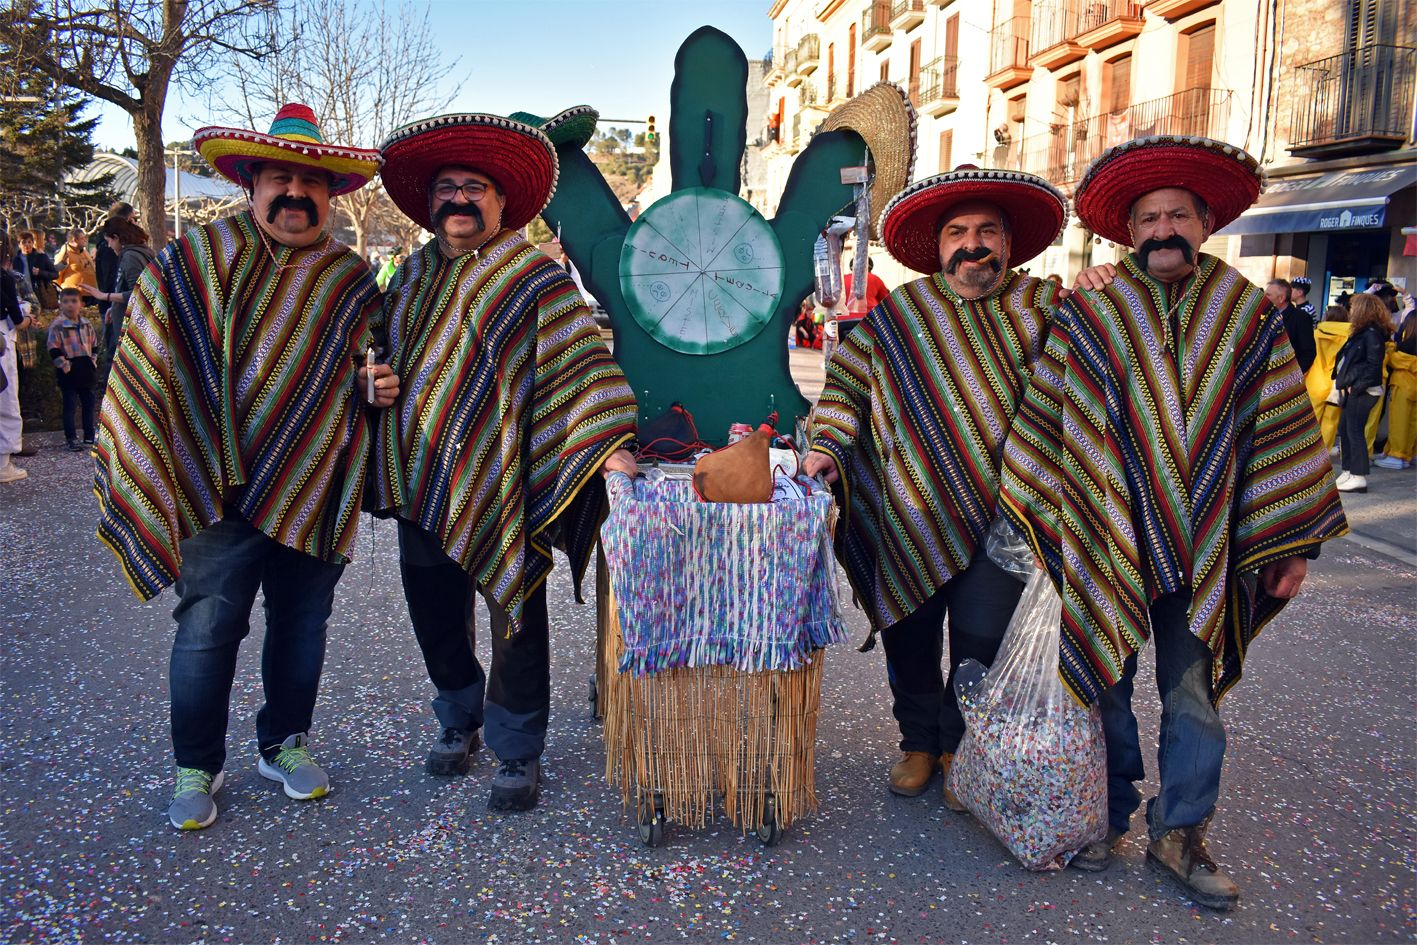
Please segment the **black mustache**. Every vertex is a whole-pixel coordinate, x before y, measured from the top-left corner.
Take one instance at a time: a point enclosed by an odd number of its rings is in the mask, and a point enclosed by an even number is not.
[[[267,222],[273,223],[278,212],[283,209],[303,210],[307,214],[311,228],[319,224],[318,207],[310,197],[295,197],[285,194],[274,197],[268,209]]]
[[[485,228],[485,220],[483,214],[475,204],[463,203],[462,204],[449,201],[436,211],[432,220],[435,228],[454,215],[462,215],[470,217],[475,221],[480,229]]]
[[[953,254],[945,267],[945,271],[950,274],[954,274],[960,264],[965,261],[979,261],[993,257],[989,262],[990,267],[996,272],[1000,272],[1002,267],[998,255],[986,247],[981,247],[971,250],[961,248]]]
[[[1137,250],[1137,255],[1143,270],[1147,268],[1150,253],[1156,250],[1165,249],[1175,249],[1181,251],[1186,264],[1191,264],[1194,260],[1194,249],[1189,242],[1178,234],[1174,234],[1164,239],[1146,239]]]

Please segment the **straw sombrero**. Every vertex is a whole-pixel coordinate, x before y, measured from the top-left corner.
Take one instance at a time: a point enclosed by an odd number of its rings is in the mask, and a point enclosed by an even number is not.
[[[275,161],[318,168],[332,174],[331,197],[351,192],[363,186],[378,172],[381,159],[377,150],[329,145],[325,143],[313,111],[303,104],[292,103],[283,106],[277,113],[268,133],[214,126],[201,128],[193,135],[193,145],[207,162],[222,176],[249,191],[252,187],[252,167],[266,161]]]
[[[882,239],[891,255],[906,266],[921,273],[932,274],[941,270],[936,225],[941,216],[954,206],[967,201],[980,201],[997,205],[1008,217],[1010,232],[1010,267],[1022,264],[1036,256],[1057,239],[1067,219],[1066,202],[1062,193],[1042,178],[1024,172],[978,168],[964,164],[953,171],[926,178],[899,192],[885,208],[882,224]]]
[[[1252,205],[1263,188],[1264,176],[1257,160],[1242,149],[1223,142],[1203,137],[1161,135],[1135,139],[1105,150],[1088,168],[1076,190],[1074,200],[1075,211],[1082,222],[1100,236],[1120,245],[1131,246],[1132,238],[1129,225],[1132,205],[1141,197],[1160,188],[1182,188],[1199,195],[1210,208],[1211,232],[1220,230]]]
[[[887,200],[906,186],[912,177],[916,146],[916,113],[904,91],[894,83],[880,82],[865,90],[831,112],[817,128],[817,133],[847,128],[856,132],[865,140],[873,161],[875,174],[870,193],[871,219],[871,238],[880,239],[880,222]]]
[[[566,143],[582,150],[594,135],[599,115],[598,111],[589,105],[578,105],[564,110],[548,119],[526,112],[514,112],[508,117],[513,120],[540,129],[557,148]]]
[[[391,199],[402,212],[425,229],[434,230],[429,211],[428,188],[436,171],[450,165],[460,165],[482,172],[498,183],[504,192],[503,227],[519,230],[537,216],[554,194],[559,168],[552,141],[541,131],[522,122],[490,114],[450,114],[413,122],[394,131],[381,147],[385,163],[380,178]]]

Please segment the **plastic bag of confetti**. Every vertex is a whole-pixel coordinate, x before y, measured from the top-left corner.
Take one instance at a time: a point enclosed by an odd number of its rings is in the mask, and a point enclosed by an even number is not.
[[[949,771],[949,788],[1025,867],[1035,870],[1063,869],[1080,848],[1105,836],[1107,824],[1106,760],[1100,715],[1096,707],[1083,707],[1068,694],[1059,677],[1061,602],[1045,572],[1037,571],[1030,577],[991,670],[974,661],[966,661],[956,674],[955,687],[967,728]]]

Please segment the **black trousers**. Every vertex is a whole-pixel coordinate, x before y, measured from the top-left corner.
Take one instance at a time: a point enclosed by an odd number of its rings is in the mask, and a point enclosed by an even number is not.
[[[980,549],[965,570],[956,575],[909,616],[881,632],[893,701],[892,710],[901,731],[901,751],[921,751],[935,754],[954,753],[966,729],[952,685],[960,662],[973,658],[987,667],[992,664],[1025,585],[998,567]],[[947,677],[942,669],[945,619],[949,625],[949,671]]]
[[[1346,399],[1340,416],[1339,433],[1342,468],[1357,476],[1367,476],[1370,471],[1370,459],[1365,431],[1369,415],[1378,398],[1363,391],[1351,391]]]
[[[522,629],[508,637],[509,616],[484,589],[477,589],[471,576],[443,552],[436,539],[417,526],[400,519],[399,528],[401,574],[413,628],[431,681],[438,691],[432,706],[442,726],[470,730],[483,727],[486,745],[502,760],[539,758],[544,749],[550,707],[549,620],[544,584],[524,600]],[[481,590],[490,614],[491,672],[486,674],[475,655],[474,591]]]

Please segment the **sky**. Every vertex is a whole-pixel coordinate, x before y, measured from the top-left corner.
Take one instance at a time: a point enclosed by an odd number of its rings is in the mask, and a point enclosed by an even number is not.
[[[428,0],[435,34],[445,55],[461,60],[453,75],[467,78],[446,111],[488,112],[503,115],[520,110],[547,117],[571,105],[588,104],[600,110],[602,129],[617,119],[643,119],[654,114],[659,130],[667,128],[669,92],[675,55],[682,41],[697,28],[709,24],[732,36],[750,60],[763,57],[772,45],[768,0],[443,0]],[[200,100],[188,100],[179,93],[169,98],[164,120],[164,141],[185,140],[200,126],[215,123]],[[134,144],[128,116],[110,105],[95,109],[101,120],[94,141],[102,149],[119,150]]]

